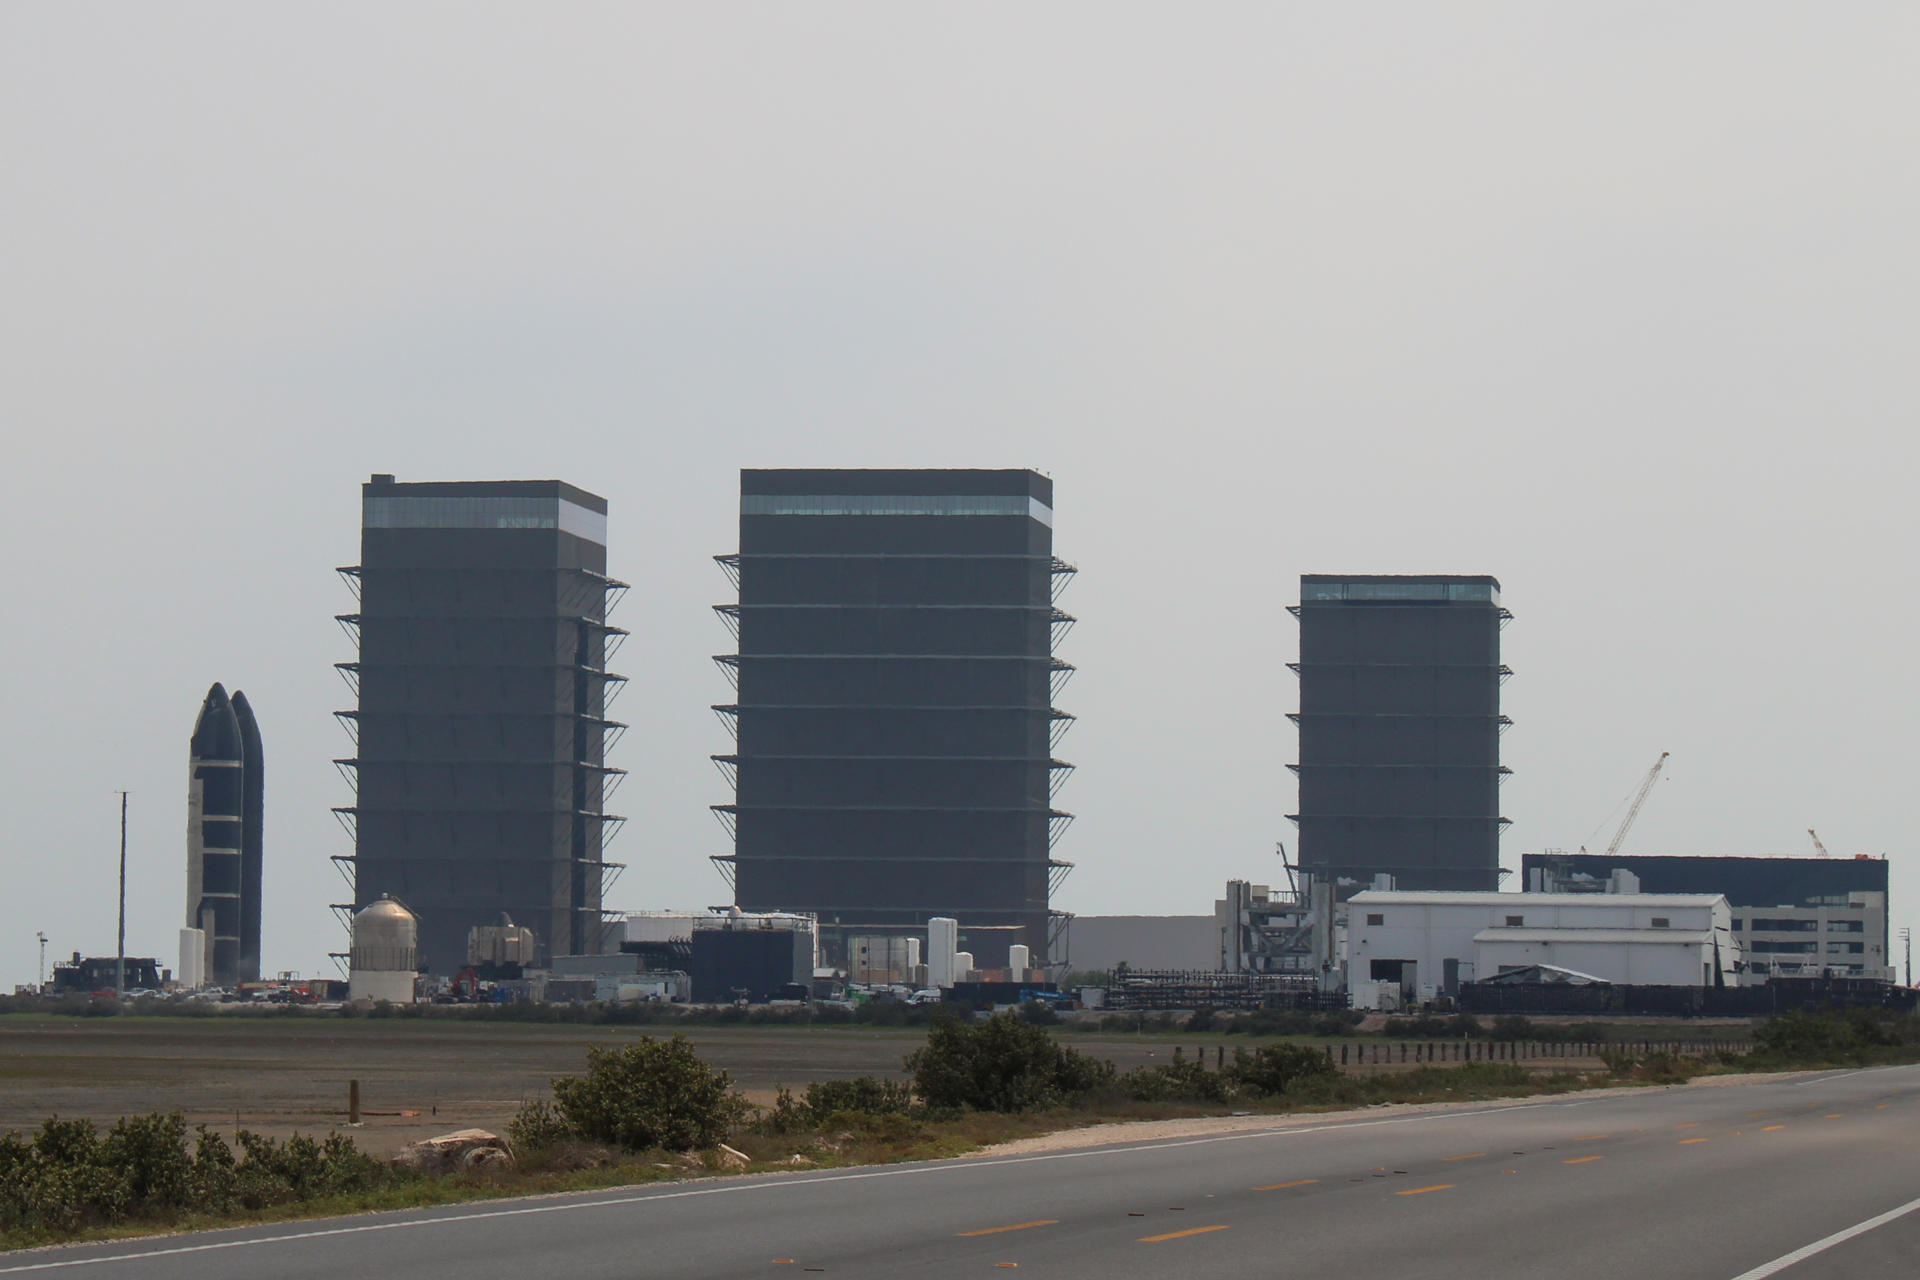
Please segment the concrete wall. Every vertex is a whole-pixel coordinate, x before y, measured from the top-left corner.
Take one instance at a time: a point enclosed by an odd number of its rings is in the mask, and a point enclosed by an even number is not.
[[[1216,970],[1221,962],[1218,926],[1213,915],[1203,916],[1077,916],[1069,923],[1067,964],[1074,970],[1108,970],[1123,962],[1136,969]]]

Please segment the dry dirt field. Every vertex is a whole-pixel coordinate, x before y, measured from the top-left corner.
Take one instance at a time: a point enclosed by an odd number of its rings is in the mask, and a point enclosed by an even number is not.
[[[345,1126],[349,1079],[360,1080],[364,1124],[355,1134],[365,1149],[384,1155],[417,1138],[469,1126],[499,1129],[525,1101],[546,1098],[549,1078],[582,1070],[588,1045],[619,1045],[660,1029],[422,1020],[233,1017],[179,1018],[54,1018],[0,1016],[0,1131],[34,1128],[50,1113],[108,1123],[125,1114],[174,1109],[229,1136],[236,1125],[276,1136]],[[702,1057],[723,1070],[755,1101],[768,1102],[777,1086],[868,1074],[901,1076],[901,1059],[921,1042],[924,1032],[913,1030],[739,1026],[686,1028]],[[1064,1042],[1127,1068],[1168,1060],[1179,1037],[1073,1034]]]

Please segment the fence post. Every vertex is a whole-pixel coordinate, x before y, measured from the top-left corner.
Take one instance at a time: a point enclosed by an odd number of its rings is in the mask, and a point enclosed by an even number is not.
[[[1341,1046],[1340,1061],[1344,1067],[1348,1061],[1348,1045],[1344,1043]]]
[[[349,1086],[348,1125],[359,1125],[361,1105],[360,1098],[360,1082],[356,1079],[350,1079]]]

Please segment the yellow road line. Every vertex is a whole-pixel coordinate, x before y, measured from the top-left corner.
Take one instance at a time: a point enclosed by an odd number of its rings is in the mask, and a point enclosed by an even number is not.
[[[1781,1124],[1774,1124],[1776,1125],[1763,1126],[1761,1131],[1766,1132],[1780,1130],[1788,1126]]]
[[[1058,1224],[1059,1220],[1036,1220],[1018,1224],[975,1230],[956,1234],[960,1238],[983,1236]]]
[[[1604,1159],[1606,1157],[1596,1155],[1563,1160],[1562,1164],[1578,1164],[1596,1161]]]
[[[1429,1186],[1401,1191],[1394,1193],[1400,1196],[1409,1196],[1416,1195],[1453,1188],[1455,1184],[1437,1184]]]
[[[1251,1189],[1258,1191],[1276,1190],[1313,1184],[1318,1182],[1318,1179],[1309,1178],[1255,1187]]]
[[[1443,1162],[1448,1162],[1479,1158],[1483,1158],[1487,1153],[1482,1152],[1480,1153],[1470,1153],[1443,1158]]]
[[[1229,1223],[1209,1226],[1194,1228],[1153,1236],[1139,1238],[1139,1242],[1146,1243],[1157,1243],[1180,1238],[1222,1230],[1229,1229]]]
[[[1710,1140],[1706,1138],[1690,1138],[1681,1140],[1677,1145],[1687,1145],[1699,1143],[1704,1143]]]
[[[1822,1118],[1843,1118],[1842,1113],[1831,1113],[1823,1116]]]

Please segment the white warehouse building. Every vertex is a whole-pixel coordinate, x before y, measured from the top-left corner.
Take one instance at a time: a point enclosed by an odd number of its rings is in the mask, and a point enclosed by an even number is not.
[[[1356,1008],[1401,1008],[1414,1001],[1455,994],[1461,984],[1536,965],[1553,966],[1619,984],[1693,986],[1738,985],[1741,947],[1732,927],[1732,911],[1724,895],[1644,894],[1457,893],[1373,890],[1360,892],[1349,899],[1346,962],[1349,988]]]

